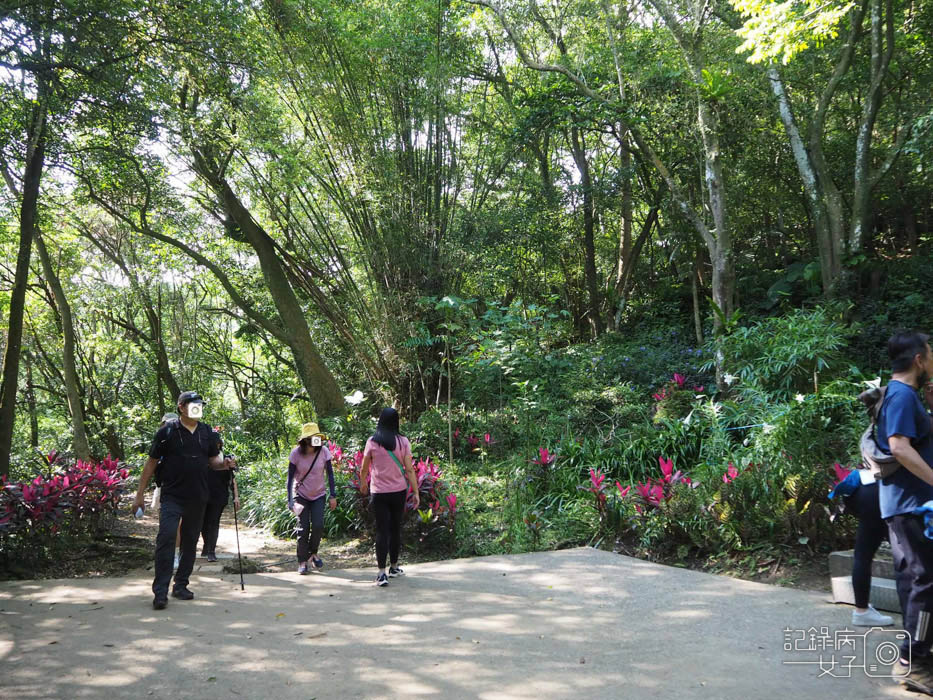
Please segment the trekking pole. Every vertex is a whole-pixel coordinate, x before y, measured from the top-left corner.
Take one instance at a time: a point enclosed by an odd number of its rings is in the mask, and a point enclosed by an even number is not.
[[[238,560],[239,564],[239,570],[241,586],[241,591],[245,590],[242,561],[240,547],[238,532],[238,520],[237,511],[238,513],[237,502],[238,498],[234,498],[234,513]],[[234,483],[235,481],[235,475],[234,477]]]

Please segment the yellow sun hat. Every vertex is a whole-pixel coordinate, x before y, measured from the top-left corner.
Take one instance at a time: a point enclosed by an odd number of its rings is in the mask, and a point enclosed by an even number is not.
[[[318,424],[313,422],[311,423],[307,423],[303,425],[299,437],[299,442],[310,437],[319,436],[323,439],[327,438],[320,430]]]

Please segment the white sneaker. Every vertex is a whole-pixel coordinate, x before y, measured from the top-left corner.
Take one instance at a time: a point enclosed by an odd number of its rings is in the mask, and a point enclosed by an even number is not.
[[[893,624],[893,618],[889,616],[880,613],[869,604],[867,612],[852,611],[852,624],[856,626],[887,626]]]

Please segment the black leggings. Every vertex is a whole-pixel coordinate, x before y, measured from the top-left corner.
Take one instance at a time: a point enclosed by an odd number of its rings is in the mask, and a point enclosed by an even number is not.
[[[226,500],[220,503],[216,502],[208,502],[205,508],[203,524],[201,530],[201,535],[203,539],[202,552],[202,557],[215,552],[222,513],[227,504]]]
[[[376,527],[376,536],[375,543],[378,567],[383,570],[386,566],[387,555],[393,567],[398,564],[400,548],[402,523],[407,493],[406,489],[397,492],[381,493],[374,493],[372,500],[375,513]]]
[[[856,608],[868,608],[870,593],[872,561],[882,541],[888,537],[888,527],[881,517],[880,511],[878,483],[859,486],[850,496],[845,498],[846,512],[856,515],[858,522],[853,560],[852,581]]]

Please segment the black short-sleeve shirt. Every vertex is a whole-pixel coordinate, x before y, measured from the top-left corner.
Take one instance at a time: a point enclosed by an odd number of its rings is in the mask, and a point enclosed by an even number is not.
[[[170,422],[158,430],[155,436],[149,453],[149,457],[161,460],[160,468],[163,497],[170,497],[182,501],[196,500],[208,501],[208,474],[210,470],[207,459],[219,454],[220,444],[211,428],[200,421],[193,433],[178,420]]]

